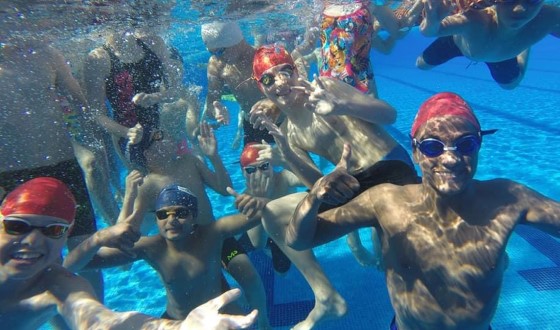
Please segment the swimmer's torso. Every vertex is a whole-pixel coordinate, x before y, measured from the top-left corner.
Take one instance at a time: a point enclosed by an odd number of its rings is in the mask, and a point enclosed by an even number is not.
[[[382,210],[378,210],[380,224],[383,229],[382,241],[387,283],[393,307],[397,315],[399,328],[428,329],[482,329],[487,330],[497,306],[504,272],[507,266],[505,247],[517,220],[519,212],[509,212],[503,201],[495,201],[488,195],[490,191],[480,192],[481,197],[472,213],[478,215],[474,221],[466,221],[458,217],[446,223],[428,210],[418,197],[421,193],[420,185],[407,186],[404,194],[402,189],[397,190],[394,196],[388,193],[384,201],[378,205]],[[487,199],[488,203],[480,202]]]
[[[63,119],[61,106],[56,100],[56,70],[53,63],[53,59],[46,47],[5,55],[0,62],[0,150],[3,160],[0,164],[0,172],[51,165],[70,159],[74,157],[68,132]]]

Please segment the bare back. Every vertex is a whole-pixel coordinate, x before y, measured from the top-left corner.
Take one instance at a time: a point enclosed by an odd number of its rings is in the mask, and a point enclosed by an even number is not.
[[[0,172],[10,171],[52,165],[74,157],[70,140],[63,118],[62,108],[57,100],[56,89],[58,84],[60,59],[53,49],[45,46],[41,46],[37,48],[9,51],[0,62],[0,130],[2,134],[2,141],[0,149],[3,159],[0,166]]]

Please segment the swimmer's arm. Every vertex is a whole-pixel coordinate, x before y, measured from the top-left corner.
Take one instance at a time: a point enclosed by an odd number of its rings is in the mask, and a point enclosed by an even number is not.
[[[189,93],[188,97],[186,99],[187,103],[186,122],[186,132],[189,140],[194,144],[196,144],[196,137],[198,134],[198,130],[200,115],[200,105],[198,101],[195,96]]]
[[[394,123],[397,115],[395,109],[386,102],[363,93],[346,83],[338,79],[330,78],[319,78],[325,88],[333,94],[338,100],[335,111],[339,115],[348,115],[369,122],[382,125],[386,125]]]
[[[127,138],[128,129],[114,121],[107,116],[108,110],[105,105],[106,96],[105,81],[110,72],[110,61],[109,56],[104,49],[99,48],[90,52],[84,63],[84,75],[86,95],[94,117],[98,124],[109,133],[123,138]]]
[[[223,91],[225,84],[224,80],[220,76],[219,69],[215,59],[211,57],[208,63],[207,76],[207,91],[205,111],[205,116],[200,119],[209,118],[215,118],[214,101],[220,101]]]
[[[154,93],[157,98],[157,103],[170,103],[176,101],[178,97],[180,88],[182,84],[183,68],[181,62],[172,60],[167,46],[162,38],[156,35],[149,35],[141,39],[156,55],[160,60],[163,66],[163,71],[166,84],[165,89],[159,92]]]
[[[303,250],[318,246],[334,240],[362,227],[371,227],[377,225],[377,221],[374,211],[373,202],[370,197],[375,194],[370,189],[354,198],[342,206],[318,214],[319,207],[322,204],[317,195],[313,190],[299,203],[294,213],[286,230],[286,244],[291,247],[297,250]]]
[[[516,189],[518,196],[519,196],[518,200],[522,202],[522,216],[519,223],[533,226],[555,237],[560,238],[560,203],[545,196],[525,186],[519,184]]]
[[[420,30],[423,35],[430,37],[437,37],[464,34],[474,25],[476,21],[480,21],[475,25],[482,25],[481,21],[475,19],[474,16],[481,13],[469,14],[469,12],[463,14],[461,13],[450,15],[449,7],[443,5],[440,0],[424,0],[425,6],[424,5],[425,13],[424,18],[420,25]]]
[[[55,285],[60,289],[53,290],[53,294],[57,300],[58,312],[64,319],[71,329],[87,330],[92,329],[120,329],[124,330],[129,329],[180,329],[181,325],[181,321],[162,320],[143,314],[136,312],[114,312],[99,302],[95,296],[90,284],[84,279],[78,276],[74,276],[70,278],[63,278]]]
[[[109,227],[98,231],[69,252],[64,261],[63,266],[73,272],[78,272],[84,269],[92,269],[112,267],[117,265],[121,265],[139,259],[137,252],[144,243],[139,241],[140,237],[140,233],[127,223],[119,223]],[[138,246],[134,245],[138,240]]]
[[[546,8],[549,12],[549,16],[548,23],[552,25],[550,34],[556,38],[560,38],[560,7],[556,6],[543,5],[543,9],[545,9]]]
[[[374,17],[378,20],[382,29],[388,32],[390,36],[394,36],[398,35],[399,31],[399,24],[397,19],[390,7],[383,5],[378,6],[372,3],[370,7],[371,12]]]
[[[301,149],[296,147],[290,146],[289,148],[285,148],[281,151],[284,156],[285,163],[289,168],[296,176],[300,178],[301,182],[307,187],[311,187],[322,175],[321,171],[315,165],[308,153]]]
[[[261,223],[261,213],[260,211],[250,218],[245,215],[240,213],[232,215],[225,216],[219,219],[213,223],[220,234],[225,238],[233,236],[244,233],[249,230],[253,228]]]

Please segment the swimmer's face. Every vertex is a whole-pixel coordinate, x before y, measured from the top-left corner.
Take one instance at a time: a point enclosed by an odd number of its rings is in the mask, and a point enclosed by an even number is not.
[[[30,279],[57,262],[67,238],[68,231],[58,238],[51,238],[42,233],[42,229],[33,229],[25,233],[27,225],[23,224],[11,228],[4,223],[4,219],[0,219],[0,274],[10,279],[21,280]],[[29,225],[37,227],[45,227],[51,225],[50,229],[45,231],[51,234],[58,224],[65,226],[69,223],[65,221],[55,217],[35,215],[26,215],[24,216],[11,216],[14,220],[21,219]]]
[[[194,232],[197,226],[192,212],[187,208],[183,206],[167,206],[169,207],[164,207],[156,211],[157,223],[159,231],[161,236],[168,240],[178,240],[183,238]]]
[[[242,167],[243,175],[247,181],[257,179],[264,177],[270,177],[273,173],[273,169],[269,161],[264,161],[258,162],[251,163],[244,167]]]
[[[432,187],[438,194],[450,196],[458,194],[462,192],[467,188],[475,174],[477,168],[479,144],[463,153],[458,150],[452,150],[459,144],[473,135],[478,138],[479,133],[472,123],[463,118],[455,116],[447,116],[445,117],[436,117],[428,120],[418,131],[415,137],[417,141],[421,142],[427,139],[435,139],[441,141],[445,146],[447,150],[436,156],[429,156],[420,151],[419,147],[413,147],[413,155],[415,162],[419,164],[422,173],[423,183]]]
[[[263,72],[258,82],[261,89],[266,96],[273,101],[277,101],[281,103],[285,102],[288,97],[292,94],[291,87],[297,85],[299,76],[296,69],[290,64],[286,63],[284,64],[276,65]]]
[[[524,27],[529,22],[533,20],[542,8],[544,1],[542,0],[497,0],[495,3],[495,7],[498,19],[500,24],[512,29],[518,29]]]

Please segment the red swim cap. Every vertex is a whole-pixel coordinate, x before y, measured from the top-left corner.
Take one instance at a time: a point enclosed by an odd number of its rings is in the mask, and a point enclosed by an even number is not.
[[[28,181],[20,185],[7,195],[0,208],[0,213],[4,216],[25,214],[42,215],[56,217],[64,220],[69,223],[73,223],[76,212],[76,203],[73,194],[64,183],[54,178],[48,177],[40,177]]]
[[[291,64],[296,70],[296,67],[293,59],[286,49],[284,47],[277,45],[269,45],[265,46],[258,48],[255,54],[253,62],[253,78],[258,81],[261,79],[263,72],[275,66],[283,64]]]
[[[420,127],[430,119],[435,117],[448,116],[456,116],[464,118],[470,122],[480,131],[480,124],[477,119],[470,106],[466,102],[466,101],[457,94],[450,92],[443,92],[434,95],[425,101],[421,106],[414,120],[411,131],[411,136],[414,137]]]
[[[245,167],[250,164],[257,162],[257,159],[259,155],[259,149],[254,146],[258,143],[253,142],[246,144],[246,145],[243,150],[240,157],[240,162],[242,167]]]

